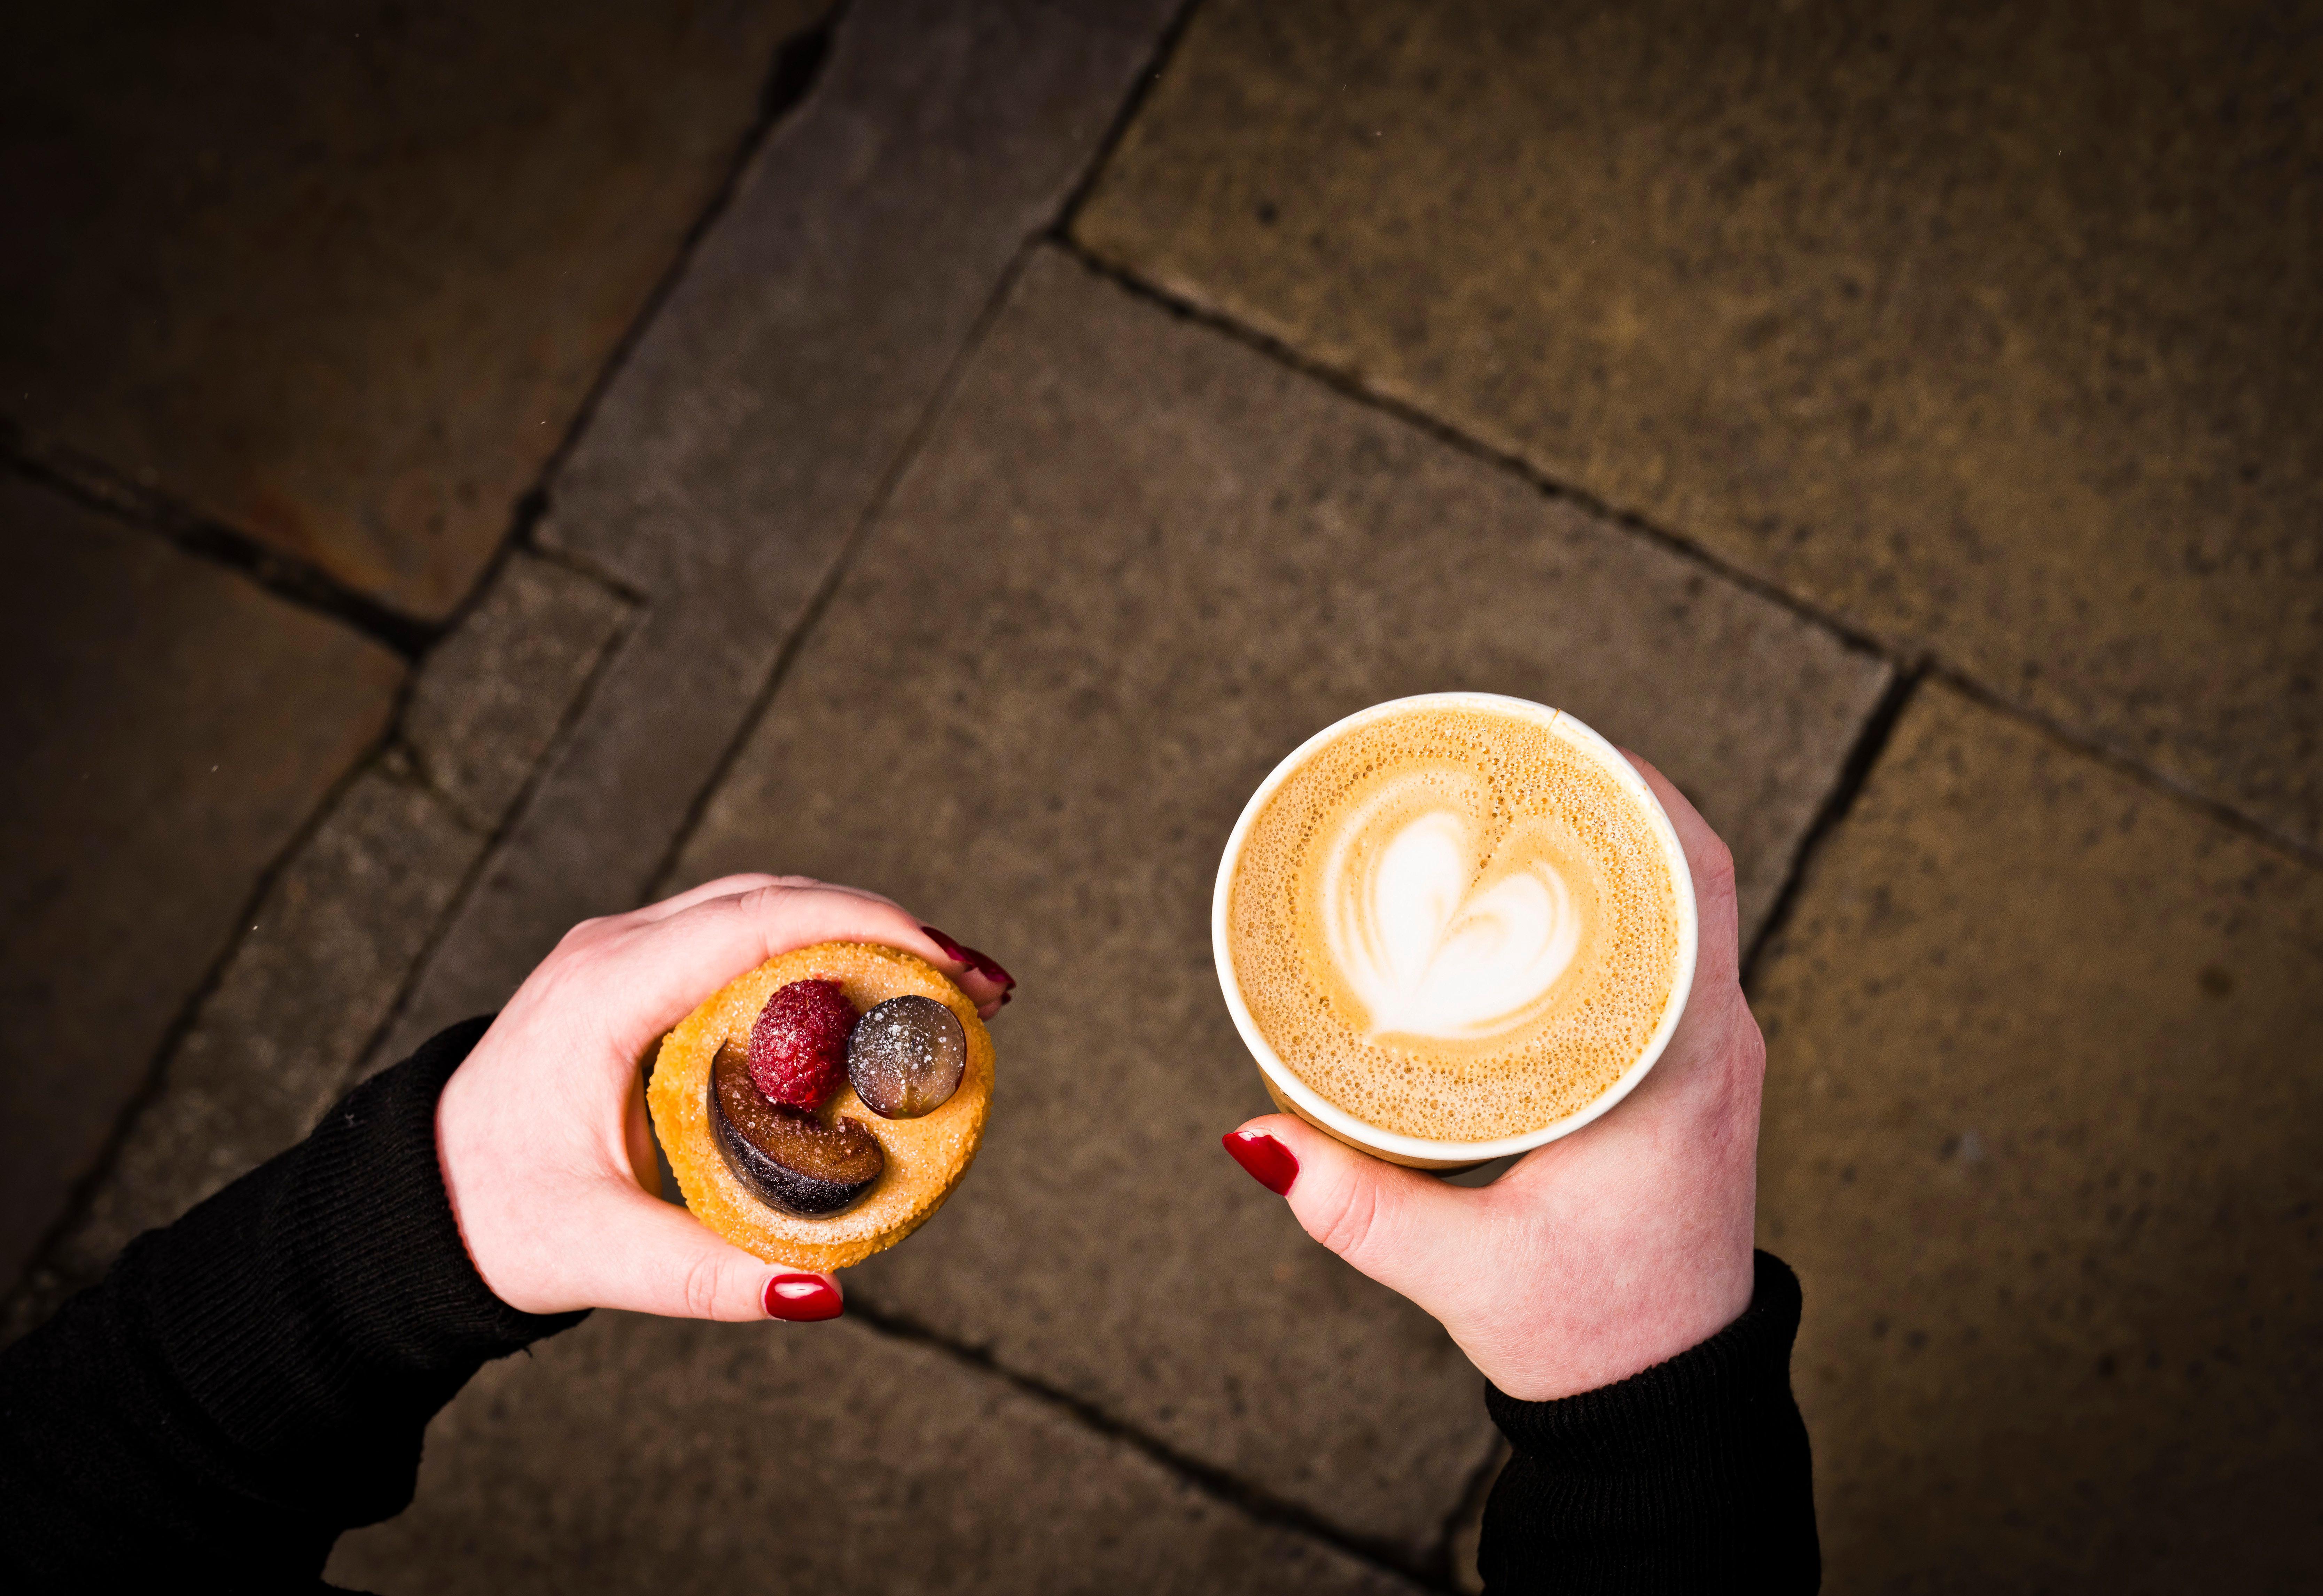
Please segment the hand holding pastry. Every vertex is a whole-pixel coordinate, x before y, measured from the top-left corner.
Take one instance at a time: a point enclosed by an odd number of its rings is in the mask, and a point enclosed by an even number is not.
[[[639,1068],[651,1049],[712,993],[782,956],[824,943],[868,944],[857,951],[894,950],[886,963],[925,972],[914,979],[951,995],[976,1023],[999,1008],[1014,981],[987,957],[952,942],[881,896],[800,878],[752,875],[721,878],[651,906],[577,925],[519,989],[444,1090],[436,1124],[445,1184],[470,1256],[488,1287],[514,1308],[546,1314],[596,1305],[672,1316],[733,1320],[835,1317],[843,1305],[836,1282],[820,1270],[772,1264],[718,1236],[680,1208],[661,1201]]]

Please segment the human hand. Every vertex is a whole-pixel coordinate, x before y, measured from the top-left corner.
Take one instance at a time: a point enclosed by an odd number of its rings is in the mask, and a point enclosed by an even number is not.
[[[746,875],[721,878],[636,912],[587,922],[573,929],[519,988],[445,1087],[436,1114],[437,1147],[446,1190],[470,1258],[492,1293],[514,1308],[541,1315],[594,1306],[721,1320],[831,1318],[843,1310],[835,1279],[773,1266],[722,1240],[683,1209],[662,1201],[643,1088],[646,1053],[703,997],[773,955],[826,940],[861,940],[914,952],[952,977],[989,1020],[1015,984],[1004,969],[873,894],[797,877]]]
[[[1437,1317],[1479,1369],[1507,1396],[1531,1401],[1567,1396],[1622,1380],[1697,1344],[1738,1317],[1750,1303],[1757,1142],[1765,1048],[1739,985],[1735,879],[1731,854],[1676,787],[1643,759],[1628,754],[1671,818],[1693,876],[1700,928],[1696,968],[1686,1010],[1664,1054],[1628,1098],[1590,1126],[1529,1153],[1490,1187],[1468,1189],[1364,1155],[1288,1114],[1255,1118],[1226,1138],[1227,1149],[1251,1173],[1282,1194],[1310,1236]]]

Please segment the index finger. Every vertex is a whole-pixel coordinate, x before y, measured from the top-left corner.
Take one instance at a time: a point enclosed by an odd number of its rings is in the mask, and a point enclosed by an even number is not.
[[[1640,774],[1666,812],[1685,854],[1694,889],[1699,931],[1696,979],[1716,972],[1731,979],[1739,968],[1739,923],[1733,858],[1731,850],[1680,790],[1650,762],[1627,748],[1619,750]]]
[[[840,887],[775,882],[737,894],[707,899],[639,929],[608,952],[620,1010],[608,1018],[615,1044],[626,1057],[641,1052],[706,997],[737,976],[774,956],[824,941],[867,942],[908,951],[942,968],[950,962],[913,916],[888,901]]]

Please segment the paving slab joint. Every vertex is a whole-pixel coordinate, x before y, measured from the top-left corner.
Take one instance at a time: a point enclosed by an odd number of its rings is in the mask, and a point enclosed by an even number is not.
[[[1173,316],[1222,334],[1354,402],[1390,417],[1455,451],[1511,474],[1542,494],[1660,547],[1729,583],[1830,632],[1861,652],[1893,656],[1893,647],[1841,617],[1818,608],[1758,575],[1722,558],[1701,543],[1542,472],[1527,459],[1477,440],[1418,406],[1373,387],[1362,374],[1321,362],[1281,339],[1251,327],[1141,276],[1131,265],[1101,254],[1075,236],[1059,236],[1054,244],[1088,271]]]
[[[359,782],[379,766],[392,733],[391,729],[342,775],[256,878],[236,913],[234,931],[177,1010],[136,1087],[124,1101],[87,1169],[71,1186],[53,1221],[41,1235],[22,1274],[0,1298],[0,1344],[9,1344],[48,1316],[28,1314],[27,1307],[56,1307],[58,1281],[67,1292],[86,1284],[55,1264],[66,1242],[87,1219],[141,1119],[166,1092],[170,1065],[220,988],[244,942],[260,922],[261,911],[288,872]]]
[[[644,589],[620,576],[584,553],[572,549],[555,538],[545,496],[542,511],[516,541],[524,553],[546,564],[556,565],[597,585],[611,596],[632,607],[646,605],[651,597]]]
[[[1144,106],[1153,86],[1166,70],[1201,0],[1183,0],[1157,36],[1152,56],[1121,104],[1081,176],[1068,194],[1053,225],[1045,236],[1054,243],[1066,243],[1079,215],[1121,142]]]
[[[777,43],[758,96],[757,115],[736,143],[729,166],[630,323],[613,345],[541,472],[537,486],[520,507],[515,538],[544,553],[532,533],[547,514],[555,484],[589,429],[606,396],[690,267],[702,243],[727,212],[770,140],[810,98],[828,62],[835,32],[847,10],[845,0],[836,0],[817,23]],[[601,572],[591,573],[617,592],[627,591],[626,585]]]
[[[280,551],[145,484],[130,480],[104,463],[60,443],[36,438],[14,419],[0,415],[0,463],[87,507],[161,538],[188,555],[235,572],[262,590],[301,609],[326,616],[410,661],[419,658],[445,628],[441,626],[403,612],[340,582],[322,568]]]
[[[687,805],[682,820],[640,890],[640,901],[651,901],[670,881],[715,797],[765,717],[797,657],[836,595],[862,546],[886,509],[897,485],[947,410],[963,376],[1005,309],[1033,250],[1042,247],[1037,238],[1018,250],[1004,269],[921,411],[882,473],[729,740]]]
[[[483,842],[408,966],[379,1024],[354,1055],[340,1086],[345,1090],[392,1060],[379,1056],[403,1017],[421,981],[476,889],[592,704],[597,690],[642,623],[646,611],[642,603],[630,603],[571,694],[537,757],[534,759],[520,785],[482,834]],[[462,811],[431,784],[428,789],[456,819]]]
[[[1929,661],[1928,674],[1985,708],[2029,725],[2066,748],[2173,801],[2190,807],[2217,823],[2309,868],[2323,868],[2323,847],[2275,829],[2223,802],[2201,793],[2131,758],[2114,747],[2074,730],[2046,715],[2006,696],[1940,658]]]
[[[1896,668],[1878,702],[1865,719],[1832,784],[1799,840],[1771,908],[1740,959],[1740,977],[1748,991],[1763,954],[1790,920],[1804,882],[1823,843],[1846,819],[1887,748],[1904,712],[1932,668],[1924,659]]]
[[[859,1297],[849,1300],[847,1316],[895,1340],[933,1350],[1059,1411],[1103,1437],[1137,1452],[1183,1479],[1194,1489],[1258,1522],[1317,1540],[1354,1559],[1447,1596],[1455,1591],[1437,1546],[1423,1557],[1414,1557],[1408,1548],[1349,1530],[1301,1506],[1179,1450],[1088,1400],[1001,1362],[987,1349],[957,1342],[909,1316],[866,1304]]]
[[[1131,265],[1103,255],[1069,233],[1055,239],[1055,245],[1093,272],[1170,314],[1223,334],[1350,399],[1397,419],[1454,448],[1514,474],[1544,494],[1571,503],[1832,633],[1852,648],[1888,659],[1903,673],[1933,674],[1988,707],[2035,726],[2061,742],[2308,866],[2323,865],[2323,849],[2193,789],[2001,693],[1910,640],[1883,638],[1716,555],[1705,546],[1542,472],[1529,461],[1476,440],[1413,404],[1370,387],[1362,373],[1327,364],[1274,336],[1261,332],[1141,276]],[[1777,921],[1770,916],[1744,960],[1745,977]]]

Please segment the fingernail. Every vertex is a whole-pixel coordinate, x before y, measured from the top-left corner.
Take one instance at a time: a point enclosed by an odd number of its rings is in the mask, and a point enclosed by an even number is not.
[[[789,1274],[774,1277],[767,1285],[762,1301],[769,1317],[792,1322],[813,1322],[836,1318],[844,1312],[843,1298],[834,1287],[818,1276],[808,1274]]]
[[[988,978],[999,983],[1004,988],[1012,988],[1016,983],[1015,978],[989,956],[971,948],[962,948],[961,954]]]
[[[1016,979],[989,956],[959,942],[937,928],[923,924],[922,930],[944,949],[948,957],[978,971],[1005,988],[1014,987]]]
[[[1005,1006],[1013,999],[1013,992],[1004,989],[997,1001],[1000,1006]]]
[[[1263,1132],[1234,1132],[1221,1138],[1226,1150],[1249,1175],[1277,1195],[1287,1197],[1299,1173],[1299,1164],[1289,1150],[1274,1138]]]

